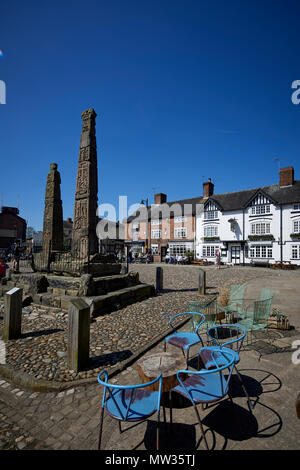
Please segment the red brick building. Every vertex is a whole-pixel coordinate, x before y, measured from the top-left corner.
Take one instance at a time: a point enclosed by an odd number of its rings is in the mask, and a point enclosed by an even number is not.
[[[19,216],[19,209],[12,207],[4,207],[3,205],[0,215],[0,248],[9,248],[16,239],[21,242],[25,242],[26,238],[26,228],[27,224],[25,220]]]

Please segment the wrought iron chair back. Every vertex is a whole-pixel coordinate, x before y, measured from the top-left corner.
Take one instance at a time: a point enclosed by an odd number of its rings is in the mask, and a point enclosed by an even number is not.
[[[213,301],[208,303],[207,301],[188,301],[187,306],[188,311],[193,313],[192,314],[190,328],[194,332],[197,325],[199,321],[197,314],[201,313],[201,314],[205,316],[205,321],[201,323],[205,329],[207,329],[216,324],[218,318],[217,305],[216,299]]]
[[[233,303],[238,304],[242,306],[243,305],[244,295],[246,287],[245,285],[233,284],[230,287],[230,292],[228,304],[229,305]]]
[[[221,325],[217,325],[212,327],[208,329],[207,334],[212,342],[217,346],[221,348],[228,347],[228,346],[232,349],[239,353],[246,335],[246,330],[241,326],[237,324],[225,324]],[[226,341],[220,341],[224,339]],[[231,338],[227,340],[227,338]]]
[[[273,299],[275,292],[267,288],[262,288],[261,291],[260,300],[264,300]]]
[[[175,319],[179,317],[180,316],[184,316],[188,315],[191,317],[191,321],[193,321],[193,325],[192,332],[198,334],[198,331],[200,327],[206,320],[206,318],[204,314],[199,312],[189,311],[188,312],[184,312],[176,315],[172,317],[169,321],[170,326],[171,326],[175,333],[177,332],[177,328],[174,324]],[[196,321],[194,322],[193,320],[194,316]]]
[[[263,300],[255,301],[253,307],[253,324],[263,324],[267,325],[269,315],[270,315],[271,306],[272,302],[272,298],[271,298]]]

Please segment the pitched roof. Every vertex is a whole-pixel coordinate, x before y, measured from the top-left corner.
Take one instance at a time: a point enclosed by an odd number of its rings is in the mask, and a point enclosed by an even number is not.
[[[247,204],[257,192],[262,191],[273,200],[276,204],[287,204],[300,203],[300,180],[296,180],[293,185],[282,187],[278,184],[246,190],[239,191],[220,194],[214,194],[209,198],[203,198],[203,196],[169,202],[161,205],[153,205],[148,208],[148,218],[158,218],[160,214],[163,210],[163,206],[172,208],[172,216],[189,215],[198,215],[203,209],[206,202],[210,200],[215,202],[225,211],[237,210],[245,208]],[[139,220],[145,220],[145,217],[141,216],[139,211],[137,211],[126,219],[128,223],[139,217]],[[145,206],[141,206],[141,215],[145,210]],[[127,223],[125,219],[123,223]]]
[[[199,197],[167,202],[163,204],[155,205],[155,204],[148,208],[148,219],[152,219],[157,218],[162,214],[162,219],[164,215],[173,217],[185,215],[185,216],[192,215],[198,215],[203,209],[203,204],[204,200],[202,196]],[[145,220],[146,218],[144,213],[145,211],[145,206],[141,206],[141,211],[138,210],[133,214],[123,221],[129,223],[138,217],[140,221]]]
[[[300,180],[296,180],[293,185],[289,186],[282,187],[278,184],[247,190],[238,191],[229,193],[220,194],[216,194],[211,196],[210,200],[216,201],[221,207],[225,211],[243,209],[247,204],[256,193],[261,190],[268,196],[276,203],[281,204],[285,204],[296,203],[300,202]]]

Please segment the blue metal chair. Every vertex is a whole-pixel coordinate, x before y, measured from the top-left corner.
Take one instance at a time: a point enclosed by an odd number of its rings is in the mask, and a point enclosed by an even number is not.
[[[200,367],[200,357],[203,364],[206,369],[210,369],[215,367],[215,361],[220,366],[224,365],[224,352],[230,351],[234,351],[234,367],[248,402],[248,406],[251,413],[252,413],[252,407],[251,402],[242,378],[236,366],[240,360],[240,352],[247,330],[238,324],[225,324],[223,325],[214,326],[208,329],[207,334],[211,340],[216,346],[210,346],[199,350],[198,361],[198,370]]]
[[[142,384],[125,386],[108,384],[108,372],[105,370],[100,372],[97,378],[99,383],[104,387],[100,420],[99,437],[98,450],[100,450],[101,445],[104,410],[113,418],[118,420],[120,433],[122,432],[121,425],[121,421],[128,422],[136,422],[146,420],[155,413],[157,413],[157,451],[159,448],[159,432],[160,410],[160,405],[162,385],[162,374],[158,375],[155,379],[150,382]],[[100,379],[104,374],[104,380]]]
[[[175,315],[169,321],[170,325],[175,332],[169,336],[165,340],[164,347],[164,351],[166,351],[166,344],[172,344],[173,346],[180,347],[184,356],[184,351],[186,351],[187,355],[186,359],[189,360],[189,350],[192,346],[201,342],[204,347],[203,341],[201,337],[198,333],[199,328],[205,321],[205,317],[203,314],[195,312],[186,312]],[[193,322],[194,327],[194,331],[190,332],[178,331],[174,325],[175,319],[180,316],[184,316],[187,315],[194,319],[196,317],[200,319],[196,322]]]
[[[235,354],[229,347],[226,351],[216,351],[210,351],[215,368],[210,370],[203,369],[199,371],[183,370],[178,371],[177,376],[179,385],[173,388],[172,391],[181,395],[190,400],[194,408],[205,444],[207,450],[209,450],[203,427],[199,413],[197,408],[197,404],[201,403],[202,405],[216,402],[220,400],[228,394],[232,403],[232,399],[229,392],[229,384],[234,366]],[[218,364],[216,358],[220,354],[222,353],[224,365],[220,366]],[[170,400],[170,422],[172,425],[172,400]],[[185,375],[190,375],[185,380],[181,379],[180,374]],[[229,373],[227,377],[223,375],[225,370],[228,369]]]

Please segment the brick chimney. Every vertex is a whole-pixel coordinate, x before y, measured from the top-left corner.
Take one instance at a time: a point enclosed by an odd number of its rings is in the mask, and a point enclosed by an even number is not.
[[[154,199],[155,204],[161,204],[166,203],[167,199],[167,195],[162,193],[157,193],[159,194],[155,194]]]
[[[280,186],[289,186],[294,184],[294,169],[292,166],[288,166],[290,167],[281,168],[279,173],[280,179]]]
[[[203,183],[203,197],[206,198],[207,198],[213,195],[214,188],[214,184],[211,182],[211,178],[209,178],[208,181]]]

